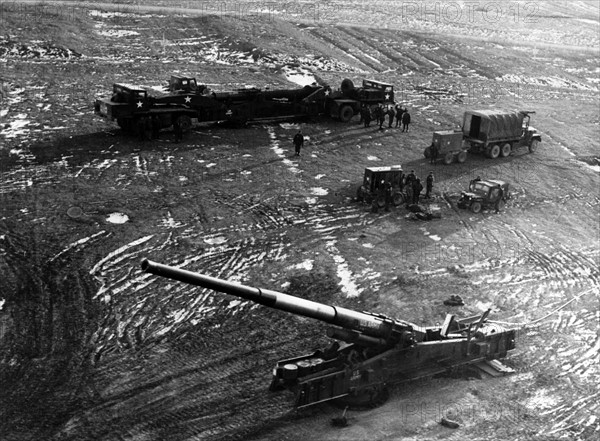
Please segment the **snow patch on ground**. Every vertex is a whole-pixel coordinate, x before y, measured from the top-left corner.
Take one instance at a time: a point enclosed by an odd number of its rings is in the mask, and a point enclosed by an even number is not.
[[[330,254],[337,266],[337,276],[341,279],[339,284],[343,293],[348,297],[358,297],[363,290],[359,288],[354,281],[352,273],[349,268],[347,263],[338,250],[335,245],[337,241],[333,240],[326,243],[326,248]]]
[[[119,213],[115,212],[107,216],[106,221],[110,223],[117,224],[121,224],[125,223],[129,221],[129,217],[125,214],[123,213]]]
[[[310,189],[312,194],[318,196],[324,196],[328,194],[328,190],[318,187],[314,187]]]

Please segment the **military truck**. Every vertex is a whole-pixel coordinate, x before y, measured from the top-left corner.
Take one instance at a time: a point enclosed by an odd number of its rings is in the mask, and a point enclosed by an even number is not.
[[[492,110],[475,110],[464,112],[463,125],[461,130],[434,131],[432,144],[424,150],[424,157],[431,158],[432,145],[436,147],[438,152],[437,159],[442,160],[444,164],[450,164],[455,161],[462,163],[467,159],[467,152],[474,153],[482,153],[491,158],[506,157],[519,147],[527,146],[530,152],[534,152],[538,147],[542,137],[534,128],[529,125],[530,115],[536,113],[532,111],[511,112]]]
[[[462,129],[464,140],[469,146],[469,151],[475,153],[482,153],[493,159],[509,156],[513,151],[520,147],[527,146],[530,152],[534,152],[538,147],[542,137],[534,128],[529,125],[530,115],[536,112],[529,111],[473,110],[465,112]]]
[[[488,208],[495,207],[498,203],[498,210],[504,208],[506,202],[510,197],[509,183],[499,180],[489,179],[487,180],[474,180],[470,182],[469,191],[463,191],[457,205],[462,209],[469,209],[474,213],[479,213],[484,208]]]
[[[372,80],[363,80],[363,87],[355,88],[351,80],[345,78],[339,90],[335,91],[328,86],[315,84],[293,89],[272,90],[253,88],[240,89],[230,92],[214,92],[205,85],[199,85],[194,77],[172,75],[164,94],[159,91],[150,96],[144,87],[118,83],[113,85],[113,95],[109,98],[100,98],[95,101],[95,114],[110,120],[116,120],[119,126],[126,131],[135,133],[146,119],[150,119],[162,129],[177,123],[184,132],[191,129],[194,119],[200,122],[211,122],[230,121],[240,124],[250,121],[279,120],[327,115],[346,122],[358,113],[362,104],[370,105],[387,102],[393,102],[393,86]]]
[[[386,190],[389,185],[391,196],[391,203],[396,206],[401,205],[405,200],[405,195],[403,191],[403,187],[404,173],[401,165],[396,165],[392,166],[371,167],[365,168],[362,185],[357,188],[356,201],[372,204],[375,211],[386,206]]]

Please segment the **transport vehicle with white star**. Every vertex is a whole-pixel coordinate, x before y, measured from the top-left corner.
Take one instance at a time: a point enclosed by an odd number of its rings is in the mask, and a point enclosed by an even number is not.
[[[164,93],[157,92],[151,95],[145,87],[119,83],[113,85],[113,92],[110,97],[100,98],[95,101],[95,114],[116,122],[125,132],[138,133],[147,121],[158,130],[178,125],[183,132],[189,131],[194,123],[230,121],[239,124],[255,121],[274,120],[286,120],[324,115],[347,122],[360,111],[361,105],[392,104],[394,99],[393,86],[373,80],[363,80],[363,87],[355,87],[352,81],[348,79],[343,80],[340,89],[332,90],[330,86],[314,84],[294,89],[271,90],[252,87],[229,92],[214,91],[205,85],[199,85],[193,77],[173,75]]]

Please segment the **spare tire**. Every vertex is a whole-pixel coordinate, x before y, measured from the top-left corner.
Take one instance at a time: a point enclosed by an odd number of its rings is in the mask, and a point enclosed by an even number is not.
[[[341,84],[341,89],[342,93],[346,94],[348,92],[355,89],[353,82],[349,79],[347,78],[343,80]]]

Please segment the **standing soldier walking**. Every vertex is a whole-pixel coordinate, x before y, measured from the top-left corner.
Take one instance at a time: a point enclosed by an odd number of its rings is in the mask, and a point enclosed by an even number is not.
[[[434,176],[432,171],[430,171],[429,174],[426,179],[426,191],[425,198],[428,199],[431,197],[432,189],[433,191]]]
[[[399,127],[399,126],[401,122],[404,111],[400,105],[398,103],[396,106],[396,123],[395,127]]]
[[[300,152],[304,142],[304,138],[300,129],[296,134],[293,139],[293,141],[295,148],[295,156],[300,156]]]
[[[411,121],[411,118],[409,113],[407,109],[404,109],[404,111],[402,117],[402,126],[403,124],[402,132],[408,132],[409,130],[409,125]]]
[[[394,108],[391,106],[389,106],[387,112],[389,119],[389,121],[388,128],[392,128],[392,126],[394,119],[395,115]]]

